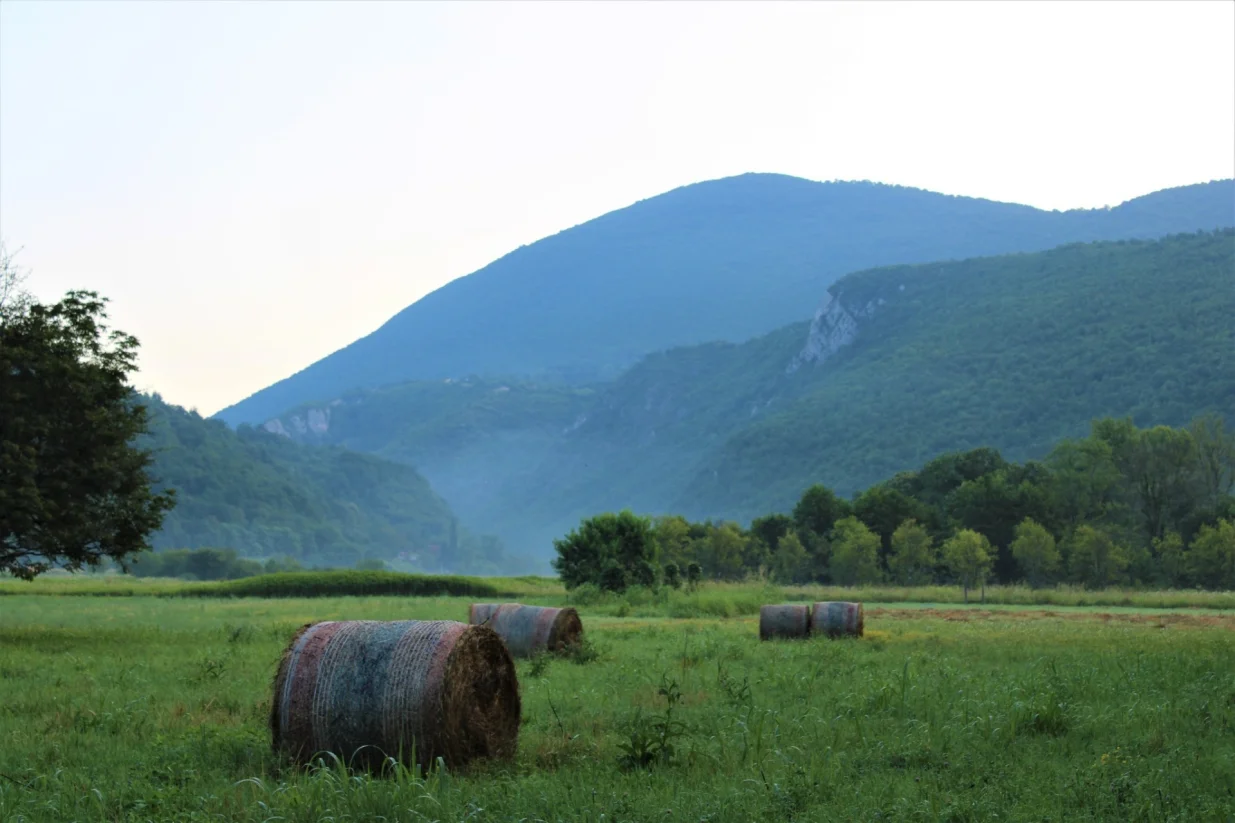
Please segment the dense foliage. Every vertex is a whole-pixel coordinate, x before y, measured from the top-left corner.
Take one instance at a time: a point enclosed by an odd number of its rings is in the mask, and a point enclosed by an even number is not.
[[[232,432],[225,424],[167,404],[155,395],[142,401],[150,408],[150,434],[142,443],[155,451],[154,473],[162,486],[177,489],[178,504],[152,542],[158,549],[230,547],[249,557],[267,558],[289,556],[305,564],[351,566],[364,559],[397,560],[424,571],[459,571],[494,574],[510,570],[510,561],[495,538],[473,536],[460,527],[448,507],[412,467],[343,449],[302,445],[263,430],[244,427]]]
[[[295,559],[287,557],[266,559],[264,562],[242,557],[233,549],[202,548],[198,549],[176,549],[142,554],[128,564],[128,572],[137,577],[177,578],[203,581],[230,580],[260,575],[302,570],[301,564]]]
[[[955,581],[966,593],[991,581],[1006,584],[1023,581],[1039,587],[1064,581],[1094,588],[1118,585],[1165,588],[1190,586],[1235,591],[1235,436],[1212,414],[1179,429],[1161,426],[1139,430],[1129,419],[1094,420],[1090,436],[1059,443],[1043,462],[1011,463],[991,448],[943,454],[916,471],[901,473],[846,500],[819,484],[806,489],[791,513],[757,517],[748,529],[733,521],[691,522],[680,516],[657,517],[651,524],[652,545],[624,561],[599,534],[597,524],[615,523],[616,514],[591,518],[558,545],[558,567],[568,588],[590,582],[607,589],[598,570],[604,562],[620,566],[628,578],[638,564],[686,566],[698,562],[707,577],[726,581],[762,574],[782,583],[872,584],[887,580],[909,585]],[[625,522],[643,522],[624,511]]]
[[[656,555],[656,545],[650,520],[636,516],[628,510],[616,514],[606,513],[585,520],[578,528],[554,543],[557,556],[552,565],[568,589],[587,583],[609,591],[623,591],[630,584],[654,585],[659,575],[652,563]],[[668,576],[671,581],[678,576],[675,566]]]
[[[148,547],[150,533],[158,529],[173,501],[173,494],[154,490],[147,470],[151,462],[149,452],[133,442],[147,427],[146,409],[134,401],[129,375],[136,369],[137,339],[106,326],[105,299],[90,291],[70,292],[58,303],[46,305],[12,293],[11,262],[0,248],[0,299],[0,467],[0,570],[29,579],[55,565],[73,569],[96,565],[107,558],[123,559]]]
[[[841,301],[854,307],[877,305],[872,316],[862,321],[855,342],[821,364],[804,366],[798,373],[811,386],[767,414],[720,434],[724,442],[704,455],[673,507],[696,516],[744,518],[787,506],[807,483],[820,480],[846,495],[947,451],[965,451],[988,445],[1017,460],[1043,457],[1055,442],[1082,434],[1092,418],[1128,415],[1140,425],[1182,425],[1205,411],[1229,413],[1235,394],[1235,230],[1169,237],[1159,242],[1126,242],[1068,246],[1043,253],[871,271],[845,278],[833,288]]]
[[[375,332],[220,413],[230,423],[259,423],[307,401],[328,400],[359,386],[377,386],[411,379],[511,375],[578,382],[610,377],[652,351],[716,340],[741,341],[803,318],[837,276],[870,267],[1039,250],[1069,242],[1141,237],[1235,225],[1231,180],[1157,192],[1110,209],[1047,212],[1023,206],[863,182],[821,183],[779,175],[750,174],[678,188],[522,247],[469,276],[459,278],[403,310]]]
[[[256,597],[260,598],[303,597],[366,597],[387,596],[420,597],[460,596],[490,598],[501,597],[504,593],[501,588],[481,579],[452,576],[401,574],[393,571],[288,572],[269,574],[187,588],[180,592],[187,596],[210,597]]]

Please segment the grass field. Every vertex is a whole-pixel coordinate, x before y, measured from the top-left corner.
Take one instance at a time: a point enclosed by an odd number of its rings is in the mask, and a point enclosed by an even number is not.
[[[686,609],[686,600],[656,604],[609,600],[581,608],[596,659],[519,662],[524,718],[515,762],[482,766],[469,773],[371,777],[332,767],[294,773],[271,755],[266,721],[270,681],[278,656],[295,627],[315,619],[465,618],[468,598],[182,598],[136,593],[124,598],[13,594],[0,598],[0,821],[168,820],[307,821],[426,821],[1235,820],[1235,614],[1221,611],[1070,608],[959,608],[942,598],[928,606],[868,603],[865,639],[759,643],[755,617],[638,616]],[[643,769],[622,763],[623,747],[664,727],[669,720],[673,757]],[[692,596],[702,603],[737,599],[741,588],[707,587]]]
[[[936,585],[911,587],[883,585],[849,587],[810,585],[778,586],[766,582],[706,583],[697,591],[633,588],[620,595],[604,593],[585,587],[568,594],[558,579],[534,576],[512,577],[454,577],[340,570],[255,576],[238,580],[198,583],[175,579],[137,578],[115,574],[86,574],[48,573],[32,581],[0,579],[0,596],[34,594],[69,596],[243,597],[396,594],[408,595],[457,594],[461,596],[516,598],[523,601],[551,604],[570,603],[606,614],[637,611],[640,616],[733,616],[756,615],[761,604],[780,601],[857,600],[867,603],[962,604],[964,595],[959,586]],[[970,592],[970,605],[1006,606],[1115,607],[1156,609],[1183,608],[1235,610],[1235,591],[1172,590],[1162,591],[1114,588],[1095,590],[1066,585],[1037,589],[1022,585],[988,587],[983,604],[979,592]]]

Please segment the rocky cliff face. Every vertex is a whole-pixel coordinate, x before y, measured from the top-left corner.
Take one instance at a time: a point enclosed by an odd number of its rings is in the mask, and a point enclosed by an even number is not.
[[[330,408],[326,408],[309,408],[302,414],[292,414],[285,420],[278,418],[274,418],[261,425],[264,430],[297,440],[310,435],[322,436],[329,430],[331,413]],[[342,402],[337,400],[330,405],[336,405]]]
[[[887,301],[882,297],[873,297],[866,299],[847,299],[843,292],[830,290],[826,299],[814,315],[805,345],[785,369],[786,374],[792,374],[806,364],[824,362],[856,339],[865,320],[869,319]]]

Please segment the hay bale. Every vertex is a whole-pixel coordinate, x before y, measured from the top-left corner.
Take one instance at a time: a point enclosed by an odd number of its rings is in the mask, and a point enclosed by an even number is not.
[[[511,654],[517,657],[525,657],[544,652],[561,652],[582,642],[583,626],[575,608],[558,608],[529,606],[516,603],[502,604],[472,604],[469,609],[469,622],[474,625],[486,625],[494,630],[504,641]]]
[[[784,605],[763,605],[760,610],[759,634],[761,641],[777,638],[804,638],[810,635],[810,607],[805,605],[782,604]]]
[[[330,751],[351,765],[372,769],[390,756],[427,769],[440,755],[448,767],[458,768],[477,758],[508,758],[514,754],[522,713],[514,662],[499,636],[489,628],[452,621],[326,621],[303,626],[285,650],[276,673],[270,720],[273,748],[301,764],[311,762],[318,753]]]
[[[864,630],[863,605],[857,602],[817,602],[813,604],[811,619],[811,634],[824,634],[830,637],[847,636],[863,636]]]
[[[474,625],[481,625],[487,623],[501,604],[485,603],[474,603],[469,606],[469,624]]]

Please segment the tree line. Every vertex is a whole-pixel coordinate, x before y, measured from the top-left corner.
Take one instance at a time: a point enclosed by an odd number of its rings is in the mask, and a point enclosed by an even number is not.
[[[1218,415],[1206,414],[1184,427],[1139,428],[1129,419],[1102,418],[1093,422],[1089,436],[1061,441],[1043,461],[1009,462],[991,447],[944,454],[915,471],[903,472],[846,500],[819,483],[805,490],[791,512],[756,517],[747,528],[733,521],[692,522],[681,516],[640,517],[628,511],[595,516],[555,543],[555,567],[568,587],[589,583],[614,591],[638,584],[675,583],[692,564],[703,578],[732,581],[756,575],[789,584],[814,582],[848,585],[890,582],[913,585],[949,582],[971,589],[992,582],[1046,586],[1064,582],[1093,587],[1117,586],[1235,588],[1235,439]]]

